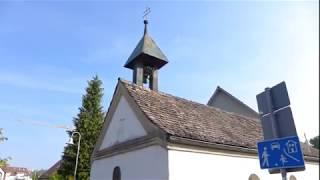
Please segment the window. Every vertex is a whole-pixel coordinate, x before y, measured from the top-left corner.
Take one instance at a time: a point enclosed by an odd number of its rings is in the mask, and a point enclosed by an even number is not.
[[[121,172],[120,167],[116,166],[113,171],[113,176],[112,180],[121,180]]]
[[[260,180],[260,179],[256,174],[252,174],[249,176],[249,180]]]

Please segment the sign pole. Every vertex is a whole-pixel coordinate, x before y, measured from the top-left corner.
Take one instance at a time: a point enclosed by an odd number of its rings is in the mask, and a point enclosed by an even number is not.
[[[265,88],[266,96],[266,100],[268,111],[269,113],[270,111],[270,116],[272,129],[273,135],[275,138],[279,138],[279,136],[277,124],[276,120],[274,116],[273,104],[272,102],[271,93],[271,89],[269,88]],[[287,174],[286,169],[280,169],[281,174],[282,178],[282,180],[287,180]]]
[[[287,175],[286,177],[287,173],[285,169],[280,169],[282,177],[282,180],[287,180]]]

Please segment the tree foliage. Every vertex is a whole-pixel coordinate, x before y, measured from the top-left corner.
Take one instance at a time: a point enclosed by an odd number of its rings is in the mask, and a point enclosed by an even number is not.
[[[12,157],[5,158],[1,158],[0,156],[0,167],[4,166],[8,166],[9,165],[8,162],[11,158]],[[8,138],[4,136],[2,130],[4,129],[0,128],[0,143],[4,141],[8,140]]]
[[[102,82],[96,75],[92,80],[88,82],[88,86],[86,89],[86,94],[82,98],[82,107],[79,108],[79,112],[77,116],[73,121],[75,127],[75,131],[79,132],[81,135],[79,159],[78,163],[77,172],[77,179],[88,180],[90,176],[90,158],[94,148],[95,143],[99,135],[100,131],[102,127],[104,115],[102,105],[101,105],[103,93]],[[62,158],[62,162],[61,166],[58,171],[58,174],[66,178],[67,177],[73,176],[75,166],[77,149],[77,145],[67,145],[64,150]],[[79,140],[79,137],[76,133],[73,137],[74,143],[77,144]],[[71,136],[72,131],[67,133]]]
[[[313,146],[315,148],[319,149],[319,136],[317,136],[315,137],[311,139],[310,138],[310,142]]]
[[[39,169],[41,170],[33,170],[32,173],[32,180],[38,180],[41,174],[45,172],[45,170],[43,169]]]
[[[4,158],[0,159],[0,167],[4,167],[9,166],[9,160],[11,160],[11,159],[9,156],[8,158]]]
[[[57,173],[54,173],[53,175],[49,177],[49,180],[66,180],[67,179],[66,178],[65,178],[61,175]],[[68,179],[69,179],[71,178],[67,178]]]
[[[7,139],[3,134],[2,130],[4,129],[0,128],[0,142],[6,141]]]

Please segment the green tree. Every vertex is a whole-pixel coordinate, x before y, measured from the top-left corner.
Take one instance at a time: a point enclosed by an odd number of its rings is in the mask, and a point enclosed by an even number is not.
[[[11,160],[11,158],[10,157],[6,158],[0,159],[0,167],[4,167],[9,166],[9,160]]]
[[[319,149],[319,136],[317,136],[315,137],[310,139],[310,143],[314,146],[312,147]]]
[[[32,174],[32,180],[38,180],[41,175],[45,172],[47,171],[43,169],[37,170],[36,168],[34,171],[33,169],[31,176]]]
[[[103,108],[101,104],[102,100],[103,93],[102,82],[96,75],[92,80],[88,82],[88,86],[86,89],[86,94],[82,98],[82,107],[79,108],[79,112],[77,116],[73,121],[74,122],[75,130],[81,134],[81,138],[79,158],[77,170],[77,179],[88,180],[90,176],[90,158],[94,148],[94,146],[99,135],[101,130],[104,118]],[[77,151],[77,145],[66,145],[62,158],[62,163],[58,171],[58,174],[66,178],[72,176],[75,168],[76,155]],[[76,133],[73,138],[75,144],[77,144],[79,139],[78,135]],[[72,131],[67,133],[71,136]]]
[[[49,180],[65,180],[65,178],[61,175],[57,174],[59,173],[54,173],[53,175],[49,177]]]
[[[8,166],[9,165],[8,162],[11,158],[9,157],[7,158],[0,158],[0,167],[3,166]],[[9,139],[3,135],[2,128],[0,128],[0,143],[7,140]]]
[[[8,139],[3,135],[2,130],[4,129],[0,128],[0,142],[6,141]]]

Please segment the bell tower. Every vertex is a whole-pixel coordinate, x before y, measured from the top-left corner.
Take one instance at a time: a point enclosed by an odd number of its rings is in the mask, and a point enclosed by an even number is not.
[[[158,70],[163,66],[169,62],[166,57],[159,48],[154,41],[148,34],[147,29],[148,21],[144,19],[144,33],[142,38],[137,45],[133,52],[132,52],[124,66],[125,67],[133,70],[133,83],[134,83],[140,86],[144,84],[148,83],[151,90],[158,91]]]

